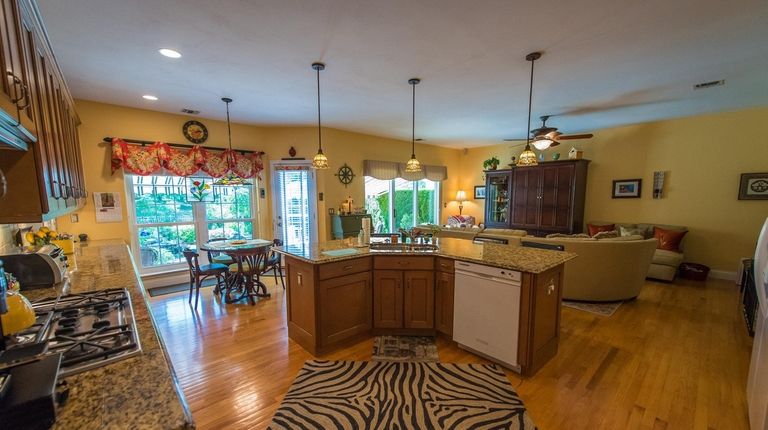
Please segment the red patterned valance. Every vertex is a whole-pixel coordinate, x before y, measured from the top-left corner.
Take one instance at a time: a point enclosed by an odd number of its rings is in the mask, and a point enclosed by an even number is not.
[[[264,169],[262,157],[264,153],[260,152],[243,154],[236,151],[225,150],[221,152],[206,150],[200,146],[196,146],[188,150],[174,148],[163,142],[156,142],[147,146],[130,144],[118,138],[113,138],[112,143],[112,155],[111,160],[112,172],[122,169],[131,173],[146,176],[157,172],[164,168],[178,176],[191,176],[201,170],[214,178],[219,178],[224,176],[230,171],[243,178],[260,178],[260,172]]]

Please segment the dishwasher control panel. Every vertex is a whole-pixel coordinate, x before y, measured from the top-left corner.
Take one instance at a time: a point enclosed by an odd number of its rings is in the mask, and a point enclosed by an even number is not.
[[[519,283],[522,279],[522,272],[517,271],[472,263],[460,261],[455,261],[455,270],[458,272],[468,272],[477,275],[505,280]]]

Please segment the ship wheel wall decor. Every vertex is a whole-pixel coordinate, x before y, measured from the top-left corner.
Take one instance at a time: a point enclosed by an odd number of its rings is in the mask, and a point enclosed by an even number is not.
[[[340,182],[344,184],[345,188],[351,183],[353,179],[356,175],[353,172],[351,168],[346,163],[341,167],[339,168],[338,173],[334,174],[334,176],[337,176]]]

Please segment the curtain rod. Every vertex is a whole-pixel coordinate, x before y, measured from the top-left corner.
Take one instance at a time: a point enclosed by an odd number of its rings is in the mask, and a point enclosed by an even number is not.
[[[192,148],[196,146],[209,150],[225,151],[228,148],[223,148],[197,145],[185,144],[162,142],[172,147],[187,148]],[[150,141],[133,139],[123,138],[118,138],[128,143],[140,144],[141,146],[150,145],[156,143],[155,141]],[[249,153],[258,153],[263,151],[243,150],[239,149],[235,149],[232,151],[238,152],[242,154]],[[104,142],[111,143],[114,138],[112,137],[104,137],[103,140]]]

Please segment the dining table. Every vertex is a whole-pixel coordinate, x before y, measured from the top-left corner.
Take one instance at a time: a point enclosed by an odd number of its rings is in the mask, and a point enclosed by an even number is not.
[[[265,263],[274,241],[256,238],[257,239],[241,239],[210,241],[200,246],[201,251],[225,254],[231,258],[233,262],[230,266],[236,265],[236,270],[232,270],[225,280],[224,299],[225,303],[235,303],[247,298],[251,304],[255,304],[255,298],[270,298],[266,285],[260,279],[260,271]]]

